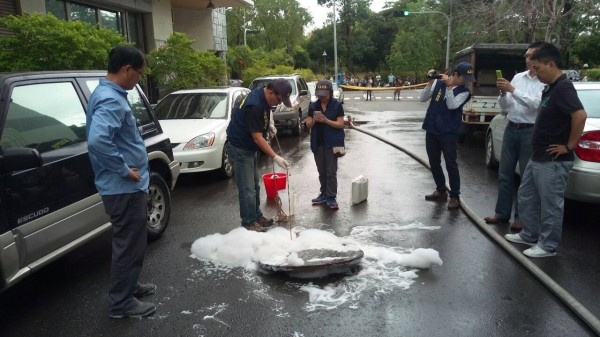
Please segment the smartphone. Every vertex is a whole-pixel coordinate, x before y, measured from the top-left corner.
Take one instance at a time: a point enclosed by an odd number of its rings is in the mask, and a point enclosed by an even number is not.
[[[498,79],[501,78],[503,78],[502,73],[502,71],[500,70],[496,70],[496,75]]]
[[[322,116],[320,117],[324,116],[323,115],[321,111],[314,111],[314,117]]]

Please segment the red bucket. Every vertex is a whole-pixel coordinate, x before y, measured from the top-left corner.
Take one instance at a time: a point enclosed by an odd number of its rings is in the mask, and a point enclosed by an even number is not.
[[[286,173],[278,172],[273,172],[262,175],[262,177],[266,192],[268,198],[275,198],[277,195],[277,191],[281,190],[286,188],[287,178]]]

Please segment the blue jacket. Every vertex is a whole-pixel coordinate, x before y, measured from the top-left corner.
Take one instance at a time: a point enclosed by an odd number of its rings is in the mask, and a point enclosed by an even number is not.
[[[260,125],[264,125],[262,131],[264,135],[267,132],[270,118],[270,110],[271,108],[267,102],[264,93],[263,86],[253,89],[244,100],[240,104],[240,106],[234,108],[231,119],[226,131],[227,135],[227,139],[234,147],[250,151],[259,151],[259,148],[253,140],[247,124],[247,111],[252,107],[261,107],[264,113],[260,122],[259,120]]]
[[[437,135],[458,135],[460,131],[462,111],[464,104],[469,101],[471,96],[469,92],[469,98],[457,108],[452,110],[448,109],[445,98],[446,96],[446,85],[441,81],[437,81],[435,86],[432,90],[432,97],[423,122],[422,128],[431,133]],[[452,89],[455,96],[461,93],[470,91],[464,86],[458,86]]]
[[[89,101],[86,119],[89,155],[95,175],[95,183],[100,196],[133,193],[140,191],[147,191],[149,184],[149,170],[147,150],[143,141],[127,98],[127,91],[116,84],[105,79],[100,79],[100,83],[91,96]],[[128,178],[129,167],[136,167],[141,177],[141,181],[137,182]]]
[[[344,142],[345,134],[344,129],[334,128],[322,123],[316,123],[311,132],[311,149],[314,154],[317,148],[317,133],[320,131],[324,133],[324,147],[328,148],[344,146]],[[329,119],[335,121],[337,117],[338,110],[342,104],[335,99],[332,98],[329,102],[326,111],[322,113]],[[313,116],[315,111],[320,111],[321,109],[319,100],[311,103],[309,109],[308,116]]]

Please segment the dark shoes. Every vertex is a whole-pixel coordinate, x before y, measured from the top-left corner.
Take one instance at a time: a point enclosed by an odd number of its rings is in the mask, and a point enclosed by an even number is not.
[[[250,231],[263,232],[264,232],[268,230],[268,228],[262,226],[257,222],[255,222],[251,224],[243,227]]]
[[[432,193],[428,195],[425,196],[425,200],[432,201],[447,201],[448,197],[448,196],[447,192],[439,193],[437,190]]]
[[[460,208],[460,199],[458,198],[450,198],[450,199],[447,206],[448,209],[451,210]]]
[[[273,219],[269,219],[263,216],[261,216],[256,222],[262,227],[269,227],[273,226],[274,222],[274,220]]]
[[[498,217],[495,215],[496,216],[485,217],[484,220],[487,224],[508,224],[509,220],[510,219],[505,219]]]
[[[137,298],[141,298],[155,293],[157,288],[158,287],[154,284],[150,283],[143,284],[138,282],[135,289],[134,290],[133,295]]]
[[[315,198],[311,200],[313,206],[314,205],[322,205],[326,203],[327,202],[327,198],[322,192],[320,195]]]
[[[523,222],[522,224],[519,220],[516,220],[510,225],[510,229],[515,230],[521,230],[523,227]]]
[[[140,318],[148,316],[153,314],[156,310],[156,306],[152,303],[142,302],[138,302],[138,304],[133,308],[124,312],[112,313],[109,314],[109,317],[114,319],[127,318]]]
[[[329,197],[331,198],[327,198],[327,206],[331,209],[335,210],[339,209],[338,203],[337,202],[335,198]]]

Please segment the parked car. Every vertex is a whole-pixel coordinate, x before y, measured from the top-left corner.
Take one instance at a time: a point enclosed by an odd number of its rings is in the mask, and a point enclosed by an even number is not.
[[[307,117],[309,105],[311,101],[311,94],[303,77],[297,74],[289,75],[272,75],[260,77],[253,80],[249,87],[251,90],[258,87],[264,87],[271,81],[278,78],[282,78],[288,80],[292,87],[292,91],[290,98],[292,105],[291,109],[284,105],[280,104],[274,108],[273,115],[275,126],[279,129],[291,129],[293,135],[299,135],[303,124]]]
[[[10,287],[28,275],[110,229],[110,222],[94,183],[94,175],[87,151],[86,118],[87,101],[102,77],[106,75],[105,71],[4,73],[0,78],[0,291]],[[128,91],[128,99],[147,147],[151,173],[148,200],[148,214],[147,233],[149,239],[158,239],[169,225],[171,209],[170,189],[174,188],[179,172],[179,163],[174,161],[169,138],[164,134],[141,88],[137,86]]]
[[[587,118],[583,134],[578,144],[574,150],[575,158],[567,183],[565,198],[586,202],[600,204],[600,161],[600,82],[573,82],[575,88],[587,114]],[[500,160],[500,150],[502,146],[502,139],[508,119],[504,114],[498,114],[492,120],[487,131],[485,163],[489,168],[496,168]],[[516,173],[520,174],[517,168]]]
[[[165,132],[172,142],[175,160],[181,163],[181,173],[190,173],[217,170],[222,177],[229,178],[233,176],[233,168],[226,149],[226,129],[230,121],[234,104],[240,102],[251,91],[243,87],[224,87],[222,88],[208,88],[176,91],[165,96],[157,105],[154,110]]]
[[[334,99],[335,97],[339,102],[343,104],[344,102],[344,96],[343,89],[336,84],[337,83],[332,83]],[[317,99],[316,93],[315,95],[317,81],[310,81],[312,82],[307,82],[308,89],[311,95],[311,102],[315,102]]]

